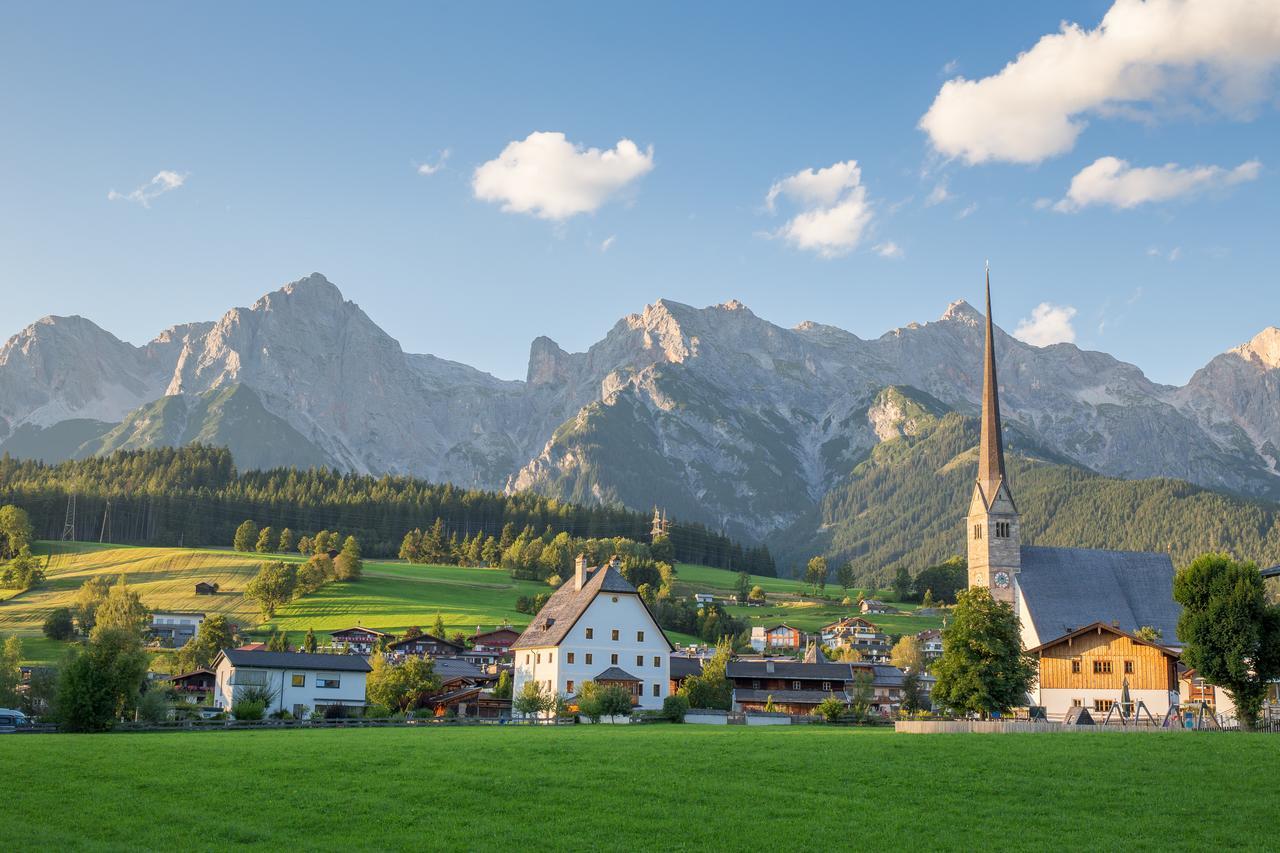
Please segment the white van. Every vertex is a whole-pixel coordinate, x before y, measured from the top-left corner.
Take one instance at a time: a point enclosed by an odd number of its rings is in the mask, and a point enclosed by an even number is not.
[[[6,709],[0,708],[0,733],[13,733],[18,726],[30,725],[30,720],[19,710]]]

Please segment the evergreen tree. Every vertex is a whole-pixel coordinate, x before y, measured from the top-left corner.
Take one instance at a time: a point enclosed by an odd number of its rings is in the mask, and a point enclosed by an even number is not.
[[[736,586],[736,600],[743,604],[747,603],[751,590],[752,585],[750,575],[744,571],[738,574]]]
[[[355,536],[351,535],[346,538],[341,552],[334,562],[334,570],[336,579],[343,581],[350,581],[359,580],[362,575],[363,565],[359,543]]]
[[[447,636],[445,624],[441,613],[437,612],[432,631],[432,635],[439,639],[446,639]]]
[[[274,553],[277,549],[277,538],[273,527],[269,525],[261,528],[256,542],[255,549],[258,553]]]
[[[316,635],[315,634],[313,628],[309,627],[303,641],[303,650],[308,653],[315,653],[318,647]]]
[[[292,529],[288,527],[284,527],[281,531],[279,536],[277,552],[287,554],[293,551],[295,546],[295,538]]]

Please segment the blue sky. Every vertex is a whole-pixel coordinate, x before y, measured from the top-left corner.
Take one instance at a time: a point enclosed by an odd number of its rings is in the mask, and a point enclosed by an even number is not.
[[[44,314],[81,314],[136,344],[175,322],[208,319],[314,270],[323,272],[408,349],[463,361],[508,378],[523,377],[530,339],[543,333],[575,351],[600,338],[617,319],[662,296],[700,306],[738,298],[759,315],[785,326],[812,319],[868,336],[940,315],[953,298],[980,300],[983,260],[991,258],[997,322],[1010,331],[1027,319],[1033,341],[1068,338],[1137,364],[1156,380],[1181,383],[1210,357],[1279,322],[1276,167],[1280,154],[1280,26],[1264,3],[1254,22],[1222,2],[1123,4],[1098,32],[1111,3],[1032,4],[632,5],[375,6],[286,4],[10,6],[0,36],[0,295],[5,336]],[[1060,52],[1051,40],[1003,79],[989,80],[1067,19],[1082,28]],[[1120,30],[1161,44],[1161,65],[1135,68]],[[939,94],[951,77],[981,82]],[[1246,26],[1252,43],[1216,28]],[[530,175],[531,161],[565,170]]]

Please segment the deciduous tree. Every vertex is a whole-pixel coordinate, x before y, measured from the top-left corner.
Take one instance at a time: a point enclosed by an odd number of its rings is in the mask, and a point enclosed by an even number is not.
[[[255,548],[259,533],[257,524],[251,520],[245,520],[236,529],[233,541],[234,550],[241,552],[252,552]]]
[[[278,561],[263,563],[258,573],[246,586],[244,596],[258,605],[265,620],[273,617],[277,609],[292,600],[297,581],[297,570],[293,564]]]
[[[1009,603],[995,601],[986,588],[972,588],[960,592],[950,623],[942,632],[943,654],[931,669],[937,678],[933,693],[933,702],[958,712],[980,714],[985,718],[993,712],[1005,713],[1011,708],[1025,703],[1027,692],[1034,682],[1037,674],[1034,659],[1022,650],[1019,620]]]

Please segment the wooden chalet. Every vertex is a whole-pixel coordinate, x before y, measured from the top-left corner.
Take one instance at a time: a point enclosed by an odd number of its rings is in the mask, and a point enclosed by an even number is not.
[[[429,634],[422,634],[415,636],[395,641],[388,644],[388,649],[396,654],[436,657],[452,656],[457,655],[466,651],[465,647],[452,641]]]
[[[171,676],[167,680],[171,688],[176,691],[183,700],[196,704],[204,704],[214,692],[216,684],[216,676],[214,670],[207,668],[201,668],[189,672]]]
[[[677,654],[672,654],[669,660],[669,694],[675,694],[689,677],[701,675],[704,663],[702,658]]]
[[[332,644],[336,646],[345,647],[349,653],[362,654],[367,655],[372,653],[380,642],[385,639],[391,639],[395,635],[367,628],[359,626],[331,632]]]
[[[861,617],[845,617],[821,628],[819,634],[823,645],[832,649],[850,648],[858,651],[864,660],[876,663],[887,663],[890,657],[891,645],[889,635],[883,632],[873,623]]]
[[[807,654],[804,661],[763,659],[734,659],[728,663],[726,674],[733,687],[734,710],[762,711],[771,703],[774,710],[798,715],[811,714],[822,701],[833,696],[847,703],[849,698],[845,689],[852,676],[850,664],[830,661],[814,646]]]
[[[505,625],[490,631],[481,631],[477,627],[477,632],[468,638],[473,650],[481,652],[493,652],[503,655],[509,654],[510,649],[521,634],[509,625]]]
[[[1160,644],[1142,639],[1114,625],[1095,622],[1028,650],[1038,659],[1039,677],[1034,697],[1051,719],[1060,717],[1073,707],[1083,707],[1097,714],[1105,714],[1121,697],[1127,685],[1130,700],[1136,705],[1140,701],[1157,720],[1179,701],[1178,652]]]
[[[805,635],[798,629],[783,623],[772,626],[756,626],[752,628],[750,642],[755,651],[764,651],[774,649],[800,649]]]

